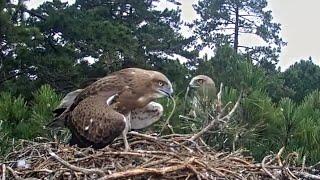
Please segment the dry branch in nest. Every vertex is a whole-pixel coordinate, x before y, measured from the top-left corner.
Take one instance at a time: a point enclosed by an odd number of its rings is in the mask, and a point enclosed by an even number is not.
[[[185,146],[184,143],[189,141],[191,136],[175,134],[160,137],[132,132],[129,135],[128,140],[133,151],[123,152],[123,144],[121,139],[117,139],[112,145],[100,150],[94,150],[90,148],[79,148],[51,142],[45,142],[21,141],[16,150],[6,156],[2,165],[2,176],[11,179],[23,179],[27,178],[44,179],[127,179],[224,179],[276,179],[283,178],[294,179],[299,178],[320,179],[319,170],[312,169],[311,167],[293,167],[289,163],[295,155],[290,154],[283,161],[281,158],[282,149],[278,154],[268,156],[260,163],[254,162],[251,157],[243,155],[240,150],[232,153],[220,152],[215,152],[199,141],[194,143],[189,146]],[[25,164],[21,163],[22,160]]]

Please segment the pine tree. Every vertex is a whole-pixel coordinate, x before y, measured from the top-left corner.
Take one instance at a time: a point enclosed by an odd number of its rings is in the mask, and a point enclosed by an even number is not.
[[[233,44],[234,51],[238,52],[240,48],[250,55],[252,59],[256,60],[261,66],[269,68],[275,68],[274,64],[278,63],[278,56],[281,50],[281,47],[286,44],[279,35],[281,29],[279,23],[273,23],[272,11],[265,10],[267,6],[267,0],[201,0],[193,7],[200,16],[200,19],[195,20],[193,27],[194,27],[196,35],[201,39],[203,43],[201,46],[206,46],[215,47],[224,44]],[[239,39],[242,34],[252,34],[261,38],[267,45],[261,46],[248,47],[240,44]]]

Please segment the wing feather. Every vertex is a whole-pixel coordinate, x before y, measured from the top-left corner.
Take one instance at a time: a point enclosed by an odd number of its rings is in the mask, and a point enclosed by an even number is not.
[[[110,143],[117,137],[121,134],[125,127],[125,119],[124,115],[119,113],[106,104],[106,98],[101,96],[90,96],[79,103],[74,109],[71,113],[70,120],[68,125],[73,134],[75,134],[79,140],[85,143],[85,146],[104,146]]]

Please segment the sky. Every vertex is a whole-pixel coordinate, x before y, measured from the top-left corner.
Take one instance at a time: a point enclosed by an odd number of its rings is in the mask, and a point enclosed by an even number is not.
[[[280,23],[282,30],[280,35],[288,44],[281,51],[279,65],[282,71],[289,67],[289,66],[302,59],[308,59],[312,57],[314,63],[320,66],[320,22],[316,17],[320,18],[320,12],[318,9],[320,6],[320,0],[268,0],[268,7],[273,13],[274,21]],[[196,0],[181,0],[182,20],[190,22],[198,17],[196,13],[191,6],[198,1]],[[240,43],[252,45],[260,43],[260,39],[252,38],[252,36],[240,37]],[[35,8],[46,0],[28,0],[26,3],[29,8]],[[213,51],[207,47],[201,54],[207,53],[212,55]],[[170,6],[170,3],[162,1],[159,5],[164,7],[166,6]],[[183,34],[188,35],[190,31],[183,29]],[[69,0],[71,4],[76,0]],[[67,0],[61,0],[64,2],[69,1]]]

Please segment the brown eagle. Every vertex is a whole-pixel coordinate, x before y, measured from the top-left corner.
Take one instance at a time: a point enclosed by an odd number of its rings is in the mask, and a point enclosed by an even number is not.
[[[122,134],[125,145],[125,150],[129,149],[126,135],[129,129],[138,129],[146,127],[159,119],[163,111],[162,105],[152,101],[158,98],[171,96],[173,92],[172,85],[168,78],[160,72],[135,68],[128,68],[113,73],[105,77],[98,80],[82,90],[79,90],[66,96],[65,104],[61,106],[64,110],[61,114],[56,110],[56,119],[47,126],[52,127],[59,126],[62,121],[64,125],[69,128],[72,134],[70,145],[76,144],[80,147],[86,147],[91,146],[97,149],[102,148],[111,143],[114,139]]]

